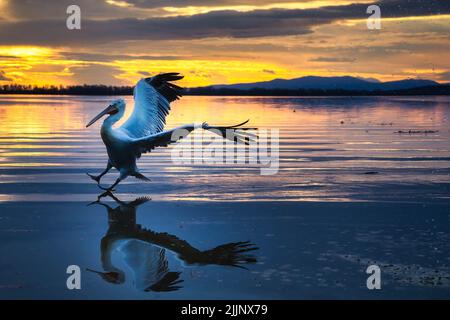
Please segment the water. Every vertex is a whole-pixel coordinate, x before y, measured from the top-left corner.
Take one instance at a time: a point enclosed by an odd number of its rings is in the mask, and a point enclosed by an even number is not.
[[[110,198],[101,199],[103,204],[86,205],[96,200],[100,190],[84,172],[98,173],[105,167],[107,157],[99,136],[99,123],[87,129],[84,125],[115,97],[0,96],[0,298],[82,298],[161,299],[229,298],[272,299],[333,298],[450,298],[449,218],[450,131],[449,127],[450,101],[449,97],[309,97],[305,98],[267,97],[186,97],[174,104],[166,127],[205,121],[211,124],[234,124],[250,118],[249,125],[264,129],[278,128],[280,135],[280,168],[275,176],[261,176],[260,165],[172,165],[170,148],[162,148],[142,157],[138,167],[153,181],[147,184],[130,177],[120,185],[115,195],[122,205]],[[382,272],[382,290],[367,290],[365,269],[371,264],[380,265]],[[72,263],[82,268],[82,290],[67,290],[65,270]],[[102,181],[105,185],[115,181],[118,172],[113,171]],[[111,273],[101,275],[85,269]],[[244,248],[256,250],[240,252]]]

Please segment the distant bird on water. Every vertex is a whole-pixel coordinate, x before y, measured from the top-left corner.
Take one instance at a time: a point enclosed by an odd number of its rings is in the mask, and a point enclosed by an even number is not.
[[[109,159],[105,170],[97,176],[87,173],[95,181],[101,189],[111,191],[123,180],[130,175],[145,181],[151,180],[140,173],[135,161],[140,158],[142,153],[150,152],[157,147],[166,147],[184,137],[198,127],[193,124],[189,124],[169,130],[164,130],[165,119],[170,109],[170,103],[181,97],[182,88],[170,82],[182,79],[184,77],[178,73],[166,73],[139,80],[134,89],[134,98],[135,104],[133,112],[127,121],[118,128],[112,126],[124,116],[126,104],[123,99],[115,100],[104,110],[92,119],[85,127],[89,127],[102,117],[108,115],[101,127],[101,136],[106,147]],[[250,129],[240,127],[250,120],[233,126],[210,126],[205,122],[201,125],[202,129],[209,130],[233,141],[248,144],[245,138],[257,137],[249,133],[244,136],[236,129]],[[100,185],[100,180],[113,166],[119,171],[120,175],[110,187],[106,188]],[[227,134],[228,129],[232,131],[233,135]]]

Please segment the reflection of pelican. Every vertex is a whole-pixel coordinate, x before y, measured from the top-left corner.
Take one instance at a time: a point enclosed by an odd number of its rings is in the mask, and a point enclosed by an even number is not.
[[[146,291],[172,291],[180,288],[180,272],[170,272],[166,255],[166,249],[176,253],[181,260],[188,264],[198,264],[202,265],[211,264],[240,267],[244,264],[257,262],[255,258],[247,252],[259,249],[249,242],[238,242],[225,244],[209,250],[202,251],[193,247],[187,242],[173,235],[155,232],[144,228],[136,222],[136,210],[138,206],[148,201],[148,198],[138,198],[131,202],[122,202],[109,192],[105,192],[96,203],[107,207],[109,228],[106,234],[101,241],[101,260],[103,271],[88,270],[99,274],[105,280],[111,283],[121,284],[125,282],[125,275],[123,271],[113,265],[112,260],[112,254],[116,250],[123,254],[125,262],[132,271],[135,285],[138,289]],[[115,209],[99,200],[105,196],[109,196],[119,204]]]
[[[223,127],[209,126],[206,122],[199,126],[192,124],[186,125],[170,130],[163,131],[166,117],[170,109],[170,103],[180,98],[182,89],[170,82],[184,78],[177,73],[167,73],[140,80],[136,85],[134,91],[135,107],[130,117],[119,129],[112,126],[123,117],[125,110],[125,102],[121,99],[115,101],[88,123],[87,128],[105,115],[109,115],[105,120],[101,128],[101,137],[106,146],[109,159],[105,170],[98,176],[87,174],[99,184],[101,178],[114,166],[120,173],[119,178],[107,189],[100,187],[106,190],[112,190],[122,180],[130,175],[148,182],[149,179],[140,173],[136,165],[136,161],[142,153],[149,152],[157,147],[165,147],[169,144],[173,143],[186,136],[196,128],[201,128],[218,134],[231,140],[248,144],[244,139],[257,136],[248,133],[243,137],[237,130],[248,121],[233,126]]]

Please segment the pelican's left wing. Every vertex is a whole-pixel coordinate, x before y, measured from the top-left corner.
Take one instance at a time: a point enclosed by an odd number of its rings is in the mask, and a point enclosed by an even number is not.
[[[136,156],[140,158],[142,153],[150,152],[157,147],[166,147],[170,144],[174,143],[181,139],[185,137],[195,129],[195,125],[186,125],[181,127],[171,129],[160,132],[147,136],[139,138],[133,140],[133,144]]]
[[[166,147],[170,144],[174,143],[184,138],[197,128],[201,128],[212,132],[234,142],[248,145],[250,141],[255,141],[258,137],[255,133],[246,132],[246,130],[256,130],[256,128],[245,128],[241,126],[245,124],[250,120],[244,121],[246,122],[231,126],[209,126],[208,124],[204,123],[200,125],[191,124],[160,132],[159,133],[132,140],[136,155],[139,159],[142,153],[150,152],[157,147]]]
[[[142,79],[137,83],[134,89],[134,98],[135,102],[134,109],[130,117],[121,127],[131,138],[138,138],[162,132],[165,124],[165,119],[169,112],[171,102],[177,100],[181,96],[182,88],[170,82],[182,79],[184,77],[178,73],[167,73],[157,75],[153,77]]]

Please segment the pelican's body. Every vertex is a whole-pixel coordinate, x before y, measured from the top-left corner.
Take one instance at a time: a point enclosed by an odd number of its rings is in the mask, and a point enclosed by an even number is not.
[[[109,159],[105,170],[98,176],[88,174],[102,189],[111,190],[121,181],[129,176],[148,181],[149,179],[140,173],[135,162],[143,153],[149,152],[156,147],[165,147],[169,144],[178,141],[197,128],[194,124],[185,125],[171,130],[164,130],[165,118],[169,112],[171,102],[181,97],[181,88],[170,82],[184,78],[177,73],[167,73],[140,80],[136,85],[134,91],[135,107],[129,119],[121,126],[117,128],[112,127],[124,116],[126,105],[123,99],[116,100],[103,111],[88,123],[87,127],[91,125],[105,115],[109,115],[104,121],[101,127],[101,137],[106,147]],[[244,137],[237,134],[237,129],[248,121],[238,125],[227,127],[213,127],[204,122],[201,127],[205,129],[240,142],[245,142]],[[113,167],[119,171],[120,175],[114,184],[107,189],[100,186],[100,179]],[[225,132],[230,129],[234,134],[230,136]]]
[[[112,126],[120,119],[111,119],[115,116],[112,116],[105,120],[101,128],[101,136],[106,148],[111,166],[116,168],[120,172],[124,174],[132,175],[137,172],[136,161],[136,157],[133,151],[133,140],[120,128],[114,130]]]

